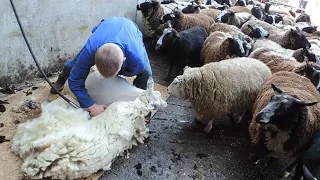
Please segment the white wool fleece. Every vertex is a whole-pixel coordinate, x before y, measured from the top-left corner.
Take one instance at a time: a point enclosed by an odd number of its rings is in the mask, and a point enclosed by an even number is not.
[[[90,119],[88,113],[82,109],[75,109],[72,107],[60,97],[52,102],[42,104],[42,112],[41,116],[33,120],[19,125],[17,133],[13,140],[12,151],[19,156],[23,159],[22,171],[28,176],[33,179],[39,179],[49,177],[56,179],[73,179],[86,177],[96,172],[101,169],[109,170],[114,159],[126,150],[139,143],[143,143],[144,139],[148,136],[148,129],[145,122],[145,116],[155,108],[163,108],[167,106],[166,102],[161,99],[160,92],[148,89],[139,97],[133,101],[122,101],[112,103],[103,113]]]

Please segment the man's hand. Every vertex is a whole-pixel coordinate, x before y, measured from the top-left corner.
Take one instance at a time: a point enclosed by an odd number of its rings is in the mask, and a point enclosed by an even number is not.
[[[88,112],[89,111],[91,116],[93,117],[98,115],[102,113],[107,107],[106,105],[93,104],[93,105],[88,108]]]

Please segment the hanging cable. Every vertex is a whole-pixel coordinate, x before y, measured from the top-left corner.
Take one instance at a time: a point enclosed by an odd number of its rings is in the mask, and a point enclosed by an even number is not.
[[[80,107],[67,98],[62,94],[55,88],[47,77],[46,75],[41,68],[32,50],[26,37],[23,29],[21,25],[20,20],[18,16],[14,5],[12,1],[13,0],[10,0],[11,5],[13,10],[18,23],[24,39],[32,56],[33,59],[42,75],[43,75],[45,79],[48,83],[60,96],[61,97],[72,106],[76,108],[80,108]]]

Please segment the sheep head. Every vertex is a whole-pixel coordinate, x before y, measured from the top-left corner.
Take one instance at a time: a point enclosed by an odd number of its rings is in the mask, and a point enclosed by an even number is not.
[[[313,33],[317,31],[318,26],[310,26],[302,28],[302,32],[303,31],[307,33]]]
[[[268,38],[270,34],[269,33],[268,31],[263,28],[259,26],[257,27],[253,27],[250,25],[248,25],[248,28],[251,30],[249,34],[250,37],[258,39],[262,37],[267,38]]]
[[[264,21],[272,25],[277,24],[282,21],[283,21],[283,17],[279,15],[278,14],[274,15],[265,14],[265,19]]]
[[[178,32],[174,29],[170,27],[169,28],[165,28],[163,31],[163,33],[157,41],[155,49],[158,50],[166,47],[171,45],[175,43],[176,40],[180,37]]]
[[[307,61],[315,62],[319,62],[319,58],[318,57],[315,53],[311,52],[312,51],[308,48],[303,48],[302,52],[303,54],[303,56],[307,57]]]
[[[246,56],[246,52],[244,46],[244,41],[239,38],[234,38],[228,37],[225,41],[224,43],[227,43],[229,48],[229,51],[233,54],[234,54],[239,57],[244,57]],[[223,45],[222,47],[224,47]]]
[[[305,73],[307,78],[310,79],[310,80],[315,87],[316,87],[319,92],[320,90],[320,70],[318,70],[309,64],[307,60],[306,62]]]
[[[168,87],[167,90],[169,94],[170,95],[171,95],[178,98],[185,99],[185,96],[183,88],[184,82],[184,80],[183,75],[180,75],[176,77],[171,83]]]
[[[289,131],[298,123],[299,117],[305,107],[314,105],[318,103],[317,101],[310,102],[306,102],[295,97],[285,92],[285,91],[273,84],[271,85],[275,94],[271,96],[271,98],[266,106],[259,112],[256,114],[255,121],[260,124],[266,124],[275,126],[278,129],[284,131]]]
[[[305,35],[298,29],[289,29],[284,35],[284,42],[285,40],[288,44],[287,45],[289,49],[296,50],[302,48],[311,48],[311,44],[307,39]]]
[[[170,21],[170,23],[172,26],[175,21],[176,23],[176,17],[177,19],[176,14],[178,13],[171,12],[173,13],[169,13],[165,15],[160,18],[160,24],[164,24],[169,21]]]
[[[145,2],[137,5],[136,7],[137,11],[141,11],[144,17],[149,17],[153,12],[156,7],[160,6],[159,2],[154,1],[152,2]]]
[[[245,0],[237,0],[237,3],[236,1],[235,6],[241,6],[246,7],[246,5],[247,5]]]
[[[197,5],[190,4],[192,5],[189,5],[186,7],[182,9],[182,13],[187,14],[196,14],[200,13],[200,5],[195,4]]]
[[[251,10],[252,15],[256,17],[258,19],[263,19],[265,15],[264,10],[263,12],[262,6],[258,5],[254,5]]]

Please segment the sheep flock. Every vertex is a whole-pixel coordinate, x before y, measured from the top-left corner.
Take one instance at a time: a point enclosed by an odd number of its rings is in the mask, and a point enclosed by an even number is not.
[[[226,119],[233,125],[245,123],[244,116],[249,114],[248,131],[253,148],[257,148],[257,163],[262,159],[291,158],[295,160],[282,172],[284,178],[301,179],[320,178],[320,159],[319,155],[320,143],[319,133],[320,129],[320,56],[320,33],[312,23],[310,16],[303,11],[257,0],[148,0],[138,4],[135,8],[142,16],[142,30],[145,42],[150,40],[152,48],[170,60],[170,69],[164,73],[169,84],[167,91],[171,95],[181,99],[190,101],[198,114],[197,121],[209,120],[204,130],[207,134],[214,130],[213,124],[215,119]],[[162,100],[158,91],[153,91],[151,79],[147,90],[138,90],[122,79],[112,79],[108,82],[102,82],[98,72],[91,72],[86,83],[90,94],[99,102],[110,104],[108,110],[88,122],[89,115],[83,110],[72,111],[70,106],[60,99],[42,105],[42,115],[33,121],[20,125],[12,148],[14,152],[24,159],[23,170],[27,175],[35,179],[46,177],[65,179],[73,179],[88,176],[100,169],[109,170],[114,158],[133,146],[143,142],[148,135],[145,120],[152,110],[166,107],[166,103]],[[132,96],[123,98],[118,103],[116,96],[111,99],[99,98],[100,91],[117,81],[123,84],[111,92],[127,90],[133,92]],[[100,84],[98,89],[92,88],[96,84]],[[98,149],[106,149],[102,154]],[[75,119],[72,121],[64,121],[67,119]]]
[[[300,9],[296,10],[282,6],[256,0],[244,0],[230,1],[226,0],[206,1],[197,0],[191,1],[175,0],[143,2],[137,5],[137,11],[141,10],[144,24],[142,30],[151,40],[151,47],[170,58],[170,70],[166,79],[170,84],[168,88],[168,94],[191,102],[198,115],[196,121],[209,120],[204,130],[207,134],[214,129],[213,125],[214,120],[228,119],[234,125],[241,123],[245,114],[250,114],[250,121],[247,125],[253,147],[257,149],[257,161],[265,157],[270,160],[280,158],[291,158],[295,159],[283,172],[283,177],[288,177],[292,172],[294,179],[315,177],[319,179],[320,159],[318,154],[320,141],[310,141],[314,134],[320,127],[320,72],[319,63],[320,51],[319,32],[312,22],[310,16]],[[151,7],[158,7],[164,9],[171,3],[174,8],[160,15]],[[158,24],[152,27],[153,17],[158,17]],[[307,157],[318,163],[308,163],[302,158]],[[177,69],[175,74],[170,78],[173,67]],[[313,147],[313,152],[308,152],[308,147]],[[150,29],[158,29],[154,33],[150,33]],[[143,12],[155,12],[147,15]],[[202,29],[197,31],[191,30],[196,28]],[[297,167],[297,171],[292,171]],[[141,7],[150,7],[145,9]]]

